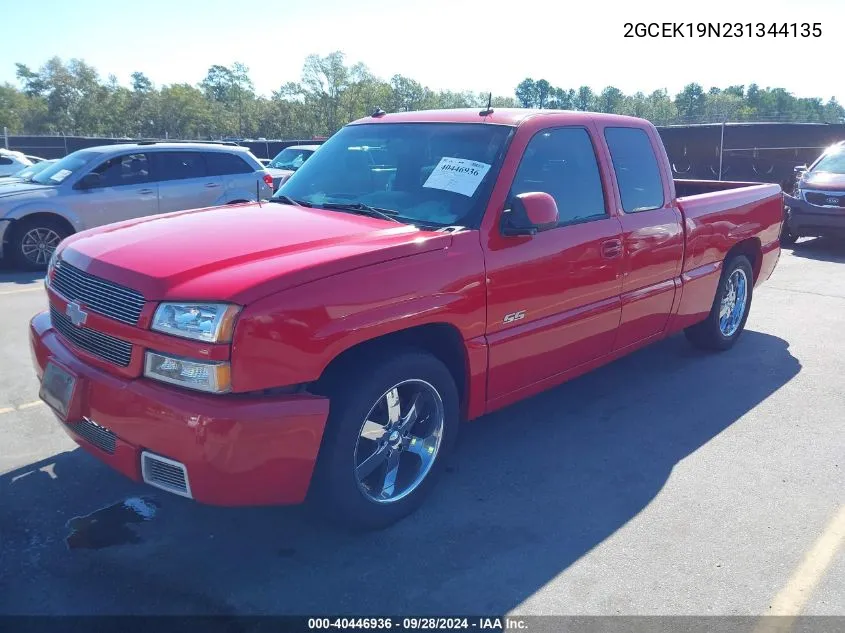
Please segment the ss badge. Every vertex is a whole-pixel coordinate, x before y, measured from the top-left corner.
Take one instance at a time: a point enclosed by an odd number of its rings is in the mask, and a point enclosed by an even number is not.
[[[524,319],[526,312],[525,310],[521,310],[516,312],[510,313],[504,316],[503,323],[510,323],[519,320]]]

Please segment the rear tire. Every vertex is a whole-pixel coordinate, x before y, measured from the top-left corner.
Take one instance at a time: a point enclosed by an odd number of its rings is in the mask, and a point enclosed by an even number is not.
[[[453,377],[445,365],[432,355],[421,351],[407,350],[365,358],[364,364],[348,365],[336,374],[330,386],[330,412],[309,496],[310,505],[326,519],[353,530],[370,530],[384,528],[404,518],[419,507],[439,479],[448,455],[455,442],[459,424],[459,396]],[[413,402],[417,402],[415,422],[408,416]]]
[[[9,249],[12,262],[19,269],[30,271],[46,270],[49,260],[59,243],[70,234],[65,224],[60,220],[45,215],[20,219],[13,224]]]
[[[705,320],[684,330],[687,338],[695,347],[706,350],[725,351],[733,347],[743,331],[751,308],[754,280],[752,266],[747,257],[738,254],[727,261],[722,273],[711,310]]]

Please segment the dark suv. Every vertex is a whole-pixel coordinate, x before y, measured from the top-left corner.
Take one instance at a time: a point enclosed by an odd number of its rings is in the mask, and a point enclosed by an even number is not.
[[[815,237],[834,235],[845,236],[845,141],[840,141],[829,148],[808,167],[804,166],[796,167],[796,171],[799,175],[792,195],[786,195],[787,215],[781,240],[783,245],[791,245],[800,237],[806,236]]]

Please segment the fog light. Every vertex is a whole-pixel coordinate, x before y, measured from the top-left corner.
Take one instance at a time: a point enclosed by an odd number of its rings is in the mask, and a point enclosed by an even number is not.
[[[144,375],[149,378],[197,390],[213,393],[224,393],[229,391],[231,387],[230,365],[226,362],[206,362],[193,360],[147,351],[145,358],[145,366]]]

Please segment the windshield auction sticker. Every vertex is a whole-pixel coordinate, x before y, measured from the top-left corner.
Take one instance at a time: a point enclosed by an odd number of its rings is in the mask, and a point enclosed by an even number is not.
[[[443,157],[423,185],[423,187],[450,191],[471,197],[489,170],[491,165],[466,159]]]
[[[50,180],[57,182],[61,182],[68,176],[72,173],[71,171],[66,169],[60,170],[50,177]]]

